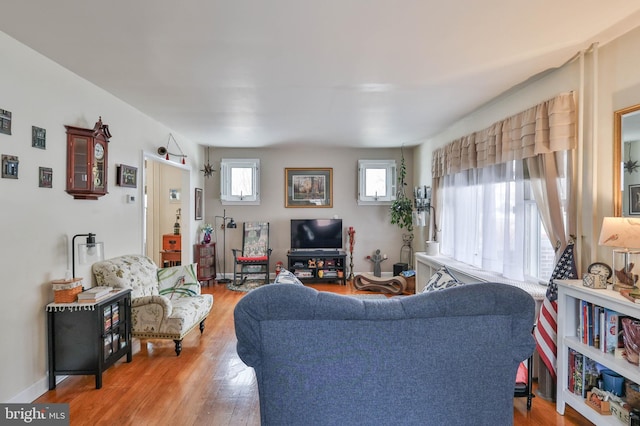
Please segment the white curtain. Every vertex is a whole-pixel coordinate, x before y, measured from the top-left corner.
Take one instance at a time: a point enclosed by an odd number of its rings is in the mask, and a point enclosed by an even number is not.
[[[439,238],[442,253],[471,264],[516,278],[522,260],[509,258],[514,241],[522,237],[524,212],[523,197],[523,161],[527,162],[534,198],[539,210],[543,224],[551,243],[558,253],[564,249],[570,235],[575,235],[575,193],[572,189],[572,169],[577,130],[574,92],[566,92],[526,110],[493,124],[489,127],[458,139],[434,151],[432,161],[433,201],[436,205],[436,222],[440,222],[442,234]],[[496,265],[502,261],[502,270]],[[568,188],[568,193],[563,193],[563,188]],[[565,230],[565,217],[568,223]],[[568,169],[563,169],[566,162]],[[521,248],[515,251],[522,253]]]
[[[447,214],[442,217],[441,226],[441,253],[484,270],[497,272],[510,279],[524,280],[524,255],[522,249],[524,245],[524,225],[525,185],[522,161],[511,161],[478,169],[472,169],[454,174],[444,176],[439,200]]]

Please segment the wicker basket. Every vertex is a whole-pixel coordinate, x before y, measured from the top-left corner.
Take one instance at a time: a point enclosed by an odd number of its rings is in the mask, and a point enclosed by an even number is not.
[[[640,387],[635,383],[625,379],[625,399],[630,406],[635,409],[640,409]]]
[[[66,280],[56,280],[52,282],[53,286],[54,300],[55,303],[72,303],[76,301],[77,295],[83,290],[82,283],[82,278],[76,278],[78,279]]]

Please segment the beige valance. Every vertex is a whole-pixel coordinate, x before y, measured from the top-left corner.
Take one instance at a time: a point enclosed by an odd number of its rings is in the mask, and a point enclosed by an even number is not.
[[[433,152],[432,165],[432,174],[434,178],[470,169],[483,167],[515,160],[530,158],[540,154],[572,149],[576,148],[576,117],[574,92],[566,92],[515,115],[495,123],[487,128],[455,140]]]

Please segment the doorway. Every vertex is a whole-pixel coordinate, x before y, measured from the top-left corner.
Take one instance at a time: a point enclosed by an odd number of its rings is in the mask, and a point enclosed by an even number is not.
[[[144,223],[142,227],[143,233],[143,253],[152,259],[160,267],[164,267],[161,254],[163,250],[163,235],[175,235],[176,229],[182,237],[183,242],[180,257],[182,264],[190,263],[190,251],[186,249],[190,244],[190,216],[191,211],[190,176],[190,167],[165,160],[155,155],[145,153],[143,157],[143,217]]]

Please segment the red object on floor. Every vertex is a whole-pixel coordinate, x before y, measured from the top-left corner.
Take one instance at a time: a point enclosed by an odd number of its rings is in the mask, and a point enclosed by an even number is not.
[[[519,366],[516,377],[516,383],[522,383],[527,384],[528,380],[528,371],[527,367],[523,361]]]

